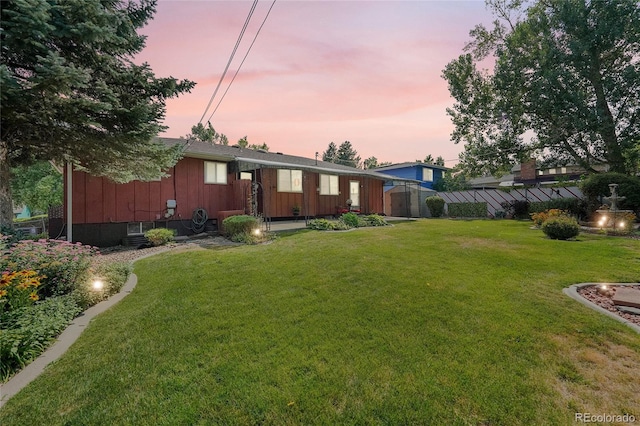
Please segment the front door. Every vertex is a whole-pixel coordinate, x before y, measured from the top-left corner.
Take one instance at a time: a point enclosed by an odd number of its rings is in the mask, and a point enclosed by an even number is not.
[[[360,206],[360,192],[359,190],[360,186],[360,182],[358,181],[350,181],[350,198],[352,202],[351,206],[353,207],[351,208],[359,208]]]

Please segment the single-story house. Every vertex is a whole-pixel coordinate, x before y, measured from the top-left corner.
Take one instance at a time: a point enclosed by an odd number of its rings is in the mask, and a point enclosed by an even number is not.
[[[176,229],[179,235],[188,235],[205,231],[215,231],[225,217],[235,214],[260,214],[268,225],[272,220],[300,217],[307,218],[333,216],[342,211],[351,209],[367,214],[375,213],[384,214],[383,189],[385,182],[394,181],[393,177],[374,170],[364,170],[302,157],[175,138],[160,138],[168,146],[183,144],[183,158],[167,172],[168,177],[147,182],[135,181],[119,185],[106,178],[92,176],[82,171],[73,170],[71,182],[65,181],[65,194],[71,184],[71,210],[67,195],[64,208],[64,223],[72,222],[72,241],[101,246],[111,246],[123,243],[138,244],[144,231],[156,227]],[[52,227],[52,233],[60,233],[59,228]]]

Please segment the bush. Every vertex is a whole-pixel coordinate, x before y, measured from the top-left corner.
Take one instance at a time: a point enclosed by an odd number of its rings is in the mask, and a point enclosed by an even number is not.
[[[444,212],[445,201],[442,197],[436,196],[431,196],[426,198],[426,203],[430,213],[431,213],[431,216],[437,218],[442,216]]]
[[[68,294],[74,290],[77,283],[84,282],[87,278],[92,256],[98,253],[97,248],[76,243],[53,240],[40,240],[36,241],[21,241],[12,246],[4,257],[6,260],[3,266],[10,271],[35,270],[42,278],[38,293],[41,297],[45,297]]]
[[[147,231],[144,235],[146,239],[154,246],[158,246],[166,244],[174,240],[175,234],[175,230],[164,228],[157,228]]]
[[[565,240],[576,237],[580,232],[580,228],[576,220],[573,218],[565,216],[551,217],[542,224],[542,230],[550,239]]]
[[[472,217],[476,218],[481,217],[487,217],[488,211],[486,202],[479,202],[475,203],[469,202],[464,203],[448,203],[448,213],[449,217]]]
[[[99,266],[86,281],[78,284],[72,293],[73,298],[81,308],[85,309],[102,301],[119,292],[127,280],[132,270],[131,264],[126,262],[119,262],[117,263],[107,263]],[[103,284],[102,289],[94,289],[93,286],[94,279],[99,279]]]
[[[364,215],[364,219],[366,223],[366,226],[384,226],[388,225],[387,221],[381,216],[377,214],[373,214],[365,216]]]
[[[354,213],[348,212],[350,213],[344,213],[341,217],[341,219],[348,227],[353,228],[359,227],[360,222],[358,216]]]
[[[586,204],[584,200],[575,198],[559,198],[546,201],[536,202],[529,202],[529,214],[543,212],[554,209],[566,211],[568,215],[580,218],[587,218],[587,213]]]
[[[588,213],[592,214],[602,205],[601,198],[610,196],[609,184],[614,183],[618,184],[618,195],[626,197],[626,199],[620,202],[619,208],[632,210],[636,212],[640,212],[640,177],[634,176],[629,176],[618,173],[602,173],[590,175],[578,184],[588,202]]]
[[[507,216],[506,215],[505,211],[501,210],[496,210],[494,217],[497,219],[503,219]]]
[[[259,224],[257,219],[255,217],[247,215],[234,215],[236,216],[231,216],[224,219],[222,225],[224,232],[224,234],[232,239],[234,235],[241,234],[248,234],[250,235],[253,230],[259,228]]]
[[[326,219],[321,218],[319,219],[314,219],[309,222],[307,226],[307,228],[315,230],[329,230],[333,229],[333,223]]]
[[[59,296],[37,302],[34,306],[24,307],[0,316],[0,360],[0,376],[4,382],[12,374],[42,353],[47,347],[49,342],[59,334],[81,311],[71,296]]]
[[[533,213],[531,214],[531,218],[537,227],[541,227],[543,223],[549,219],[549,218],[563,216],[568,216],[567,212],[562,210],[556,209],[552,209],[543,212]]]

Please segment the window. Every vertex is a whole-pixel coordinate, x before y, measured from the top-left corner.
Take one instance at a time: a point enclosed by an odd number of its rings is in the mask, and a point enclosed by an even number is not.
[[[434,181],[433,180],[433,169],[428,168],[424,167],[422,171],[422,180],[428,182]]]
[[[250,172],[240,172],[240,177],[239,175],[240,180],[252,180],[252,173]]]
[[[136,235],[143,234],[148,231],[154,228],[154,222],[133,222],[127,224],[127,235]]]
[[[204,172],[204,184],[227,184],[227,164],[225,163],[205,161],[204,164],[205,167]]]
[[[277,192],[302,192],[302,170],[277,169]]]
[[[562,174],[566,174],[567,173],[567,169],[566,167],[562,167],[561,166],[560,171]]]
[[[339,195],[339,177],[335,175],[328,175],[320,174],[320,195]]]

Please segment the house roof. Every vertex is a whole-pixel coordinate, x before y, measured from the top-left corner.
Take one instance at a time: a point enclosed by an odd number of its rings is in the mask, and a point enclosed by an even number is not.
[[[168,146],[183,144],[185,156],[190,157],[230,162],[235,161],[243,163],[275,168],[294,168],[317,172],[369,177],[386,181],[397,180],[417,182],[413,179],[404,179],[388,175],[372,170],[365,170],[328,162],[302,157],[245,148],[234,146],[223,145],[184,139],[172,138],[158,138]]]
[[[407,162],[403,163],[395,164],[392,165],[380,167],[375,168],[374,170],[379,171],[396,170],[396,169],[412,167],[418,166],[423,167],[428,167],[434,169],[445,170],[449,170],[449,168],[433,164],[429,164],[421,162]]]

